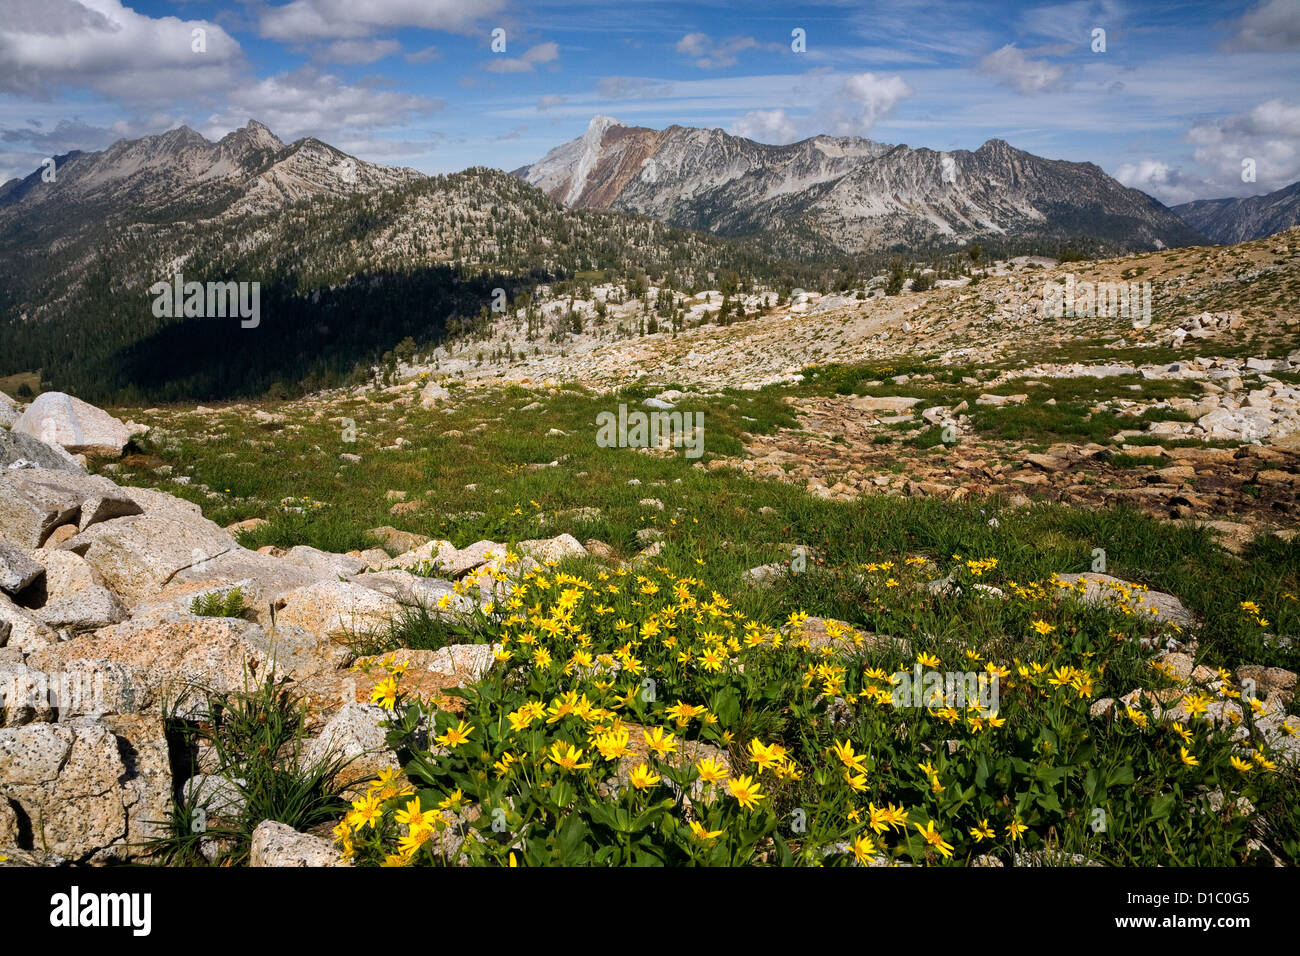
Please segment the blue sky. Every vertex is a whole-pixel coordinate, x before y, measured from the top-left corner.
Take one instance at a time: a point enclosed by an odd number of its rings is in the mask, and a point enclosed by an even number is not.
[[[472,0],[0,0],[0,180],[32,171],[44,156],[188,124],[213,139],[255,117],[287,141],[311,134],[370,161],[412,166],[433,174],[481,164],[513,170],[583,131],[593,114],[607,114],[633,125],[718,127],[766,142],[787,142],[822,132],[942,149],[975,148],[993,136],[1045,157],[1087,161],[1167,202],[1266,192],[1300,179],[1300,0],[1179,3],[1090,0],[1047,4],[916,0],[828,3]],[[1256,181],[1242,181],[1242,160],[1253,160]],[[492,50],[493,30],[504,31],[505,52]],[[795,30],[804,31],[805,50],[793,49]]]

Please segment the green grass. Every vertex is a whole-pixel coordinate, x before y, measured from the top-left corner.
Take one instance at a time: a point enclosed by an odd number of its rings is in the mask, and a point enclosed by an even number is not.
[[[0,391],[10,396],[22,399],[18,394],[25,384],[32,394],[40,394],[40,371],[35,372],[27,371],[0,377]]]
[[[390,621],[387,626],[349,635],[346,643],[359,656],[373,656],[400,649],[421,650],[438,650],[451,644],[484,643],[484,639],[472,621],[453,620],[435,613],[429,608],[418,605],[402,608],[397,617]]]
[[[1174,408],[1166,407],[1162,408],[1156,407],[1146,409],[1139,417],[1140,421],[1149,423],[1156,422],[1192,422],[1196,419],[1188,413]]]
[[[1239,446],[1236,442],[1216,440],[1203,441],[1195,438],[1173,438],[1169,436],[1153,435],[1136,435],[1124,437],[1122,444],[1145,447],[1156,446],[1168,448],[1203,448],[1234,449]]]
[[[374,546],[366,530],[384,524],[466,545],[485,538],[506,543],[569,532],[582,541],[597,537],[627,558],[641,549],[635,532],[649,528],[661,531],[668,546],[661,562],[681,573],[695,574],[738,600],[752,616],[778,621],[795,608],[865,624],[869,611],[857,595],[811,585],[811,576],[778,590],[748,589],[742,581],[746,568],[788,558],[797,544],[818,550],[830,567],[848,567],[889,556],[996,556],[1008,580],[1025,581],[1060,572],[1088,570],[1096,547],[1106,550],[1109,572],[1174,593],[1206,620],[1201,643],[1206,659],[1231,667],[1252,662],[1296,667],[1296,650],[1264,645],[1242,625],[1238,602],[1260,600],[1279,634],[1296,633],[1295,603],[1280,600],[1283,593],[1300,593],[1300,545],[1268,539],[1243,558],[1230,557],[1202,533],[1124,509],[1082,510],[1047,504],[1010,508],[997,498],[958,503],[874,496],[851,502],[823,501],[792,484],[754,479],[736,469],[708,469],[715,456],[736,454],[749,432],[793,424],[784,389],[738,391],[679,406],[705,414],[706,453],[700,461],[595,446],[595,415],[625,402],[633,406],[652,386],[607,397],[568,387],[551,394],[518,388],[469,392],[450,415],[409,405],[348,399],[317,418],[284,406],[292,427],[279,430],[271,443],[244,415],[226,414],[212,433],[197,415],[166,424],[148,450],[179,470],[188,465],[195,484],[182,487],[142,469],[126,482],[150,483],[200,502],[208,516],[221,523],[258,516],[272,523],[241,539],[249,546],[306,544],[335,552]],[[985,427],[1044,443],[1053,434],[1110,436],[1117,422],[1081,423],[1061,406],[1028,405],[972,411]],[[436,645],[447,638],[432,621],[405,621],[406,637],[383,636],[382,647],[399,640]],[[395,517],[384,494],[389,489],[405,491],[418,509]],[[1110,382],[1065,380],[1054,383],[1050,396],[1109,386]],[[343,443],[335,415],[356,420],[357,442]],[[304,513],[284,513],[278,502],[293,497]],[[400,435],[412,443],[401,450],[383,450]],[[941,624],[950,630],[972,626],[956,617]],[[663,501],[663,511],[638,504],[647,497]],[[339,461],[342,451],[361,455],[359,464]],[[196,484],[207,483],[218,497],[208,498]],[[544,407],[528,412],[518,410],[535,400]],[[920,440],[941,438],[933,427]],[[568,434],[546,437],[552,427]]]
[[[1118,396],[1156,403],[1178,397],[1198,397],[1201,391],[1195,382],[1180,380],[1146,380],[1136,374],[1102,378],[1086,376],[1034,380],[1016,379],[996,386],[965,383],[962,378],[978,378],[974,369],[908,361],[892,365],[830,365],[805,368],[805,383],[797,391],[807,395],[854,394],[878,397],[895,396],[921,397],[921,407],[969,405],[973,428],[988,438],[1044,445],[1060,441],[1111,443],[1116,432],[1159,421],[1192,421],[1187,413],[1171,408],[1150,408],[1135,418],[1110,409],[1094,413],[1093,407]],[[1022,404],[991,406],[975,404],[982,394],[1005,395],[1026,394],[1030,397]],[[911,442],[919,447],[931,447],[938,439],[924,435]],[[896,384],[888,379],[901,374],[928,376]]]
[[[912,438],[908,439],[904,444],[923,450],[943,446],[943,429],[937,426],[931,426]]]
[[[203,840],[217,840],[222,845],[216,862],[242,865],[248,861],[253,832],[263,820],[277,821],[302,831],[337,819],[348,807],[340,777],[352,761],[330,754],[305,766],[300,760],[301,746],[306,737],[305,711],[300,698],[289,690],[287,681],[268,674],[237,692],[204,691],[208,708],[196,723],[173,724],[173,735],[181,736],[192,753],[200,743],[207,746],[212,764],[206,771],[231,782],[241,805],[237,810],[213,805],[211,795],[200,802],[174,800],[164,835],[149,841],[146,847],[157,861],[172,865],[195,865],[206,862],[199,849]]]
[[[268,523],[238,536],[240,544],[251,549],[267,546],[289,548],[298,545],[307,545],[326,551],[341,553],[378,547],[378,543],[367,529],[361,529],[346,515],[332,509],[321,510],[308,507],[301,512],[275,511],[268,515]]]
[[[1166,459],[1161,456],[1151,455],[1137,455],[1125,453],[1120,453],[1113,456],[1109,463],[1113,466],[1119,468],[1160,467],[1167,463]]]

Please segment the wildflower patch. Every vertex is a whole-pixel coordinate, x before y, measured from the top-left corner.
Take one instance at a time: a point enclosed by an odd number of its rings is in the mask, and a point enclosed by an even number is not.
[[[987,862],[1041,851],[1112,864],[1240,863],[1252,858],[1249,814],[1236,806],[1210,811],[1216,790],[1242,796],[1255,808],[1283,798],[1280,756],[1254,733],[1262,712],[1247,706],[1233,725],[1214,715],[1242,692],[1227,679],[1184,690],[1151,661],[1172,625],[1113,606],[1064,601],[1055,582],[998,580],[996,559],[953,559],[951,592],[932,592],[933,561],[915,556],[863,565],[856,572],[870,611],[863,626],[824,620],[824,634],[812,641],[800,611],[778,624],[750,617],[701,580],[663,567],[603,570],[584,576],[558,571],[554,562],[528,570],[476,625],[496,646],[496,664],[477,685],[446,691],[464,705],[454,714],[403,690],[400,654],[388,662],[388,741],[403,760],[404,774],[384,774],[337,825],[335,837],[346,858],[360,865],[813,865]],[[908,626],[940,612],[999,614],[1004,644],[988,650],[930,637]],[[1126,691],[1135,674],[1150,688],[1125,708],[1099,708],[1102,696]],[[913,632],[911,641],[869,641],[865,626],[884,633]],[[972,585],[995,581],[1004,598],[994,599]]]

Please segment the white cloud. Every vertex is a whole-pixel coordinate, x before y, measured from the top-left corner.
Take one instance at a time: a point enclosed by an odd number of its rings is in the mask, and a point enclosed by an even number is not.
[[[753,110],[740,117],[729,129],[732,134],[764,143],[781,145],[793,142],[799,138],[796,123],[781,109],[773,110]]]
[[[707,34],[697,32],[684,35],[676,45],[677,51],[690,56],[704,56],[711,44],[710,39]]]
[[[1107,30],[1108,42],[1117,38],[1125,25],[1126,11],[1116,0],[1067,0],[1067,2],[1033,7],[1019,14],[1019,25],[1024,32],[1049,37],[1070,45],[1089,46],[1091,42],[1091,30],[1099,27]]]
[[[694,58],[697,67],[708,69],[735,65],[738,61],[737,54],[746,50],[759,48],[760,44],[751,36],[734,36],[715,42],[706,34],[697,32],[685,35],[677,43],[675,47],[678,52]]]
[[[1265,50],[1272,51],[1300,47],[1300,4],[1293,0],[1264,0],[1232,24],[1236,31],[1226,44],[1228,50]]]
[[[287,142],[308,134],[332,142],[331,138],[357,130],[371,130],[399,126],[419,116],[430,115],[443,107],[441,101],[394,90],[381,88],[374,84],[348,85],[335,76],[307,67],[288,73],[269,77],[231,91],[227,108],[209,117],[201,131],[210,136],[219,136],[244,124],[249,117],[261,121]]]
[[[442,52],[435,46],[429,46],[406,55],[404,58],[408,63],[417,64],[426,64],[442,58]]]
[[[1275,98],[1259,104],[1247,112],[1196,124],[1188,133],[1188,138],[1197,145],[1194,154],[1197,161],[1209,168],[1230,191],[1237,194],[1251,194],[1276,189],[1300,179],[1300,106]],[[1247,158],[1254,161],[1256,183],[1242,183],[1242,164]]]
[[[536,107],[539,112],[544,112],[548,110],[562,105],[567,102],[567,97],[559,94],[549,94],[541,97],[537,102]]]
[[[1171,206],[1204,196],[1206,182],[1188,176],[1158,159],[1144,158],[1135,163],[1123,163],[1115,170],[1114,178],[1126,186],[1140,190]]]
[[[1000,84],[1011,87],[1024,94],[1035,93],[1062,88],[1066,69],[1043,59],[1033,59],[1013,44],[1008,44],[979,61],[978,67],[981,71],[994,77]]]
[[[554,42],[547,42],[530,47],[521,57],[509,59],[496,54],[485,65],[485,69],[498,73],[513,73],[532,72],[537,65],[553,62],[558,58],[558,45]]]
[[[119,0],[4,0],[4,15],[0,23],[0,92],[47,96],[66,86],[85,86],[108,95],[135,102],[173,101],[179,96],[222,88],[230,83],[245,60],[238,43],[218,25],[204,20],[182,20],[175,17],[151,18],[124,7]],[[204,52],[194,51],[194,29],[203,31]]]
[[[293,0],[288,4],[264,8],[258,27],[262,36],[287,41],[302,41],[324,39],[342,39],[407,27],[463,32],[467,32],[480,20],[500,12],[506,5],[506,0],[474,0],[473,4],[461,0]]]
[[[835,95],[826,116],[827,128],[839,135],[867,135],[878,120],[890,114],[897,104],[915,91],[898,75],[884,77],[869,72],[850,75]]]
[[[317,50],[313,58],[318,61],[352,65],[359,64],[368,64],[400,52],[402,48],[400,43],[395,40],[369,39],[336,40]]]
[[[107,126],[92,125],[80,119],[60,119],[50,130],[39,126],[17,127],[0,130],[0,142],[27,144],[32,151],[48,155],[56,155],[76,150],[88,151],[102,148],[121,138],[133,138],[177,125],[181,122],[169,116],[154,117],[146,122],[121,121]]]
[[[598,82],[597,87],[600,96],[608,99],[643,98],[668,96],[672,94],[672,86],[644,78],[618,76],[602,77]]]

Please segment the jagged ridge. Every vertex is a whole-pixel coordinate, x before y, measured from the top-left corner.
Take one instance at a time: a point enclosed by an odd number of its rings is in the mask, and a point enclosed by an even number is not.
[[[769,146],[723,132],[674,126],[661,130],[625,126],[609,117],[597,116],[583,137],[557,147],[535,164],[516,170],[514,174],[570,205],[642,212],[683,227],[704,229],[726,235],[762,234],[795,254],[827,247],[854,253],[902,244],[909,247],[956,244],[983,236],[1058,239],[1088,237],[1125,250],[1192,244],[1201,238],[1162,204],[1140,191],[1124,187],[1093,164],[1042,159],[995,138],[974,151],[960,150],[944,153],[850,137],[817,136],[786,146]]]

